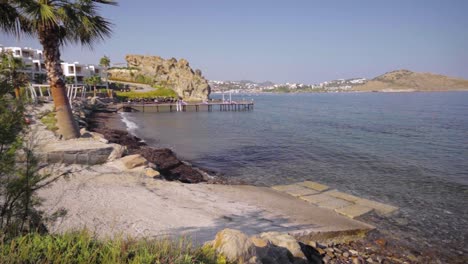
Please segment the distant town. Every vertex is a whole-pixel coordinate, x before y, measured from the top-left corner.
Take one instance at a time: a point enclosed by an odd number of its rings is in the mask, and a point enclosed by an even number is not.
[[[341,79],[323,82],[318,84],[290,83],[276,84],[269,81],[259,83],[247,80],[237,81],[219,81],[213,80],[209,81],[212,93],[221,93],[225,92],[238,93],[253,93],[276,92],[290,93],[299,92],[339,92],[352,91],[354,86],[365,84],[368,80],[364,78],[354,78],[352,79]]]

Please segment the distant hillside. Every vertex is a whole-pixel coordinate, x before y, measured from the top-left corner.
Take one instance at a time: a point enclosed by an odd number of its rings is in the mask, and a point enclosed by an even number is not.
[[[355,86],[353,90],[364,91],[380,91],[384,92],[399,91],[445,91],[468,90],[468,80],[449,77],[442,75],[427,73],[418,73],[407,70],[399,70],[395,71],[389,72],[375,78],[362,85]]]

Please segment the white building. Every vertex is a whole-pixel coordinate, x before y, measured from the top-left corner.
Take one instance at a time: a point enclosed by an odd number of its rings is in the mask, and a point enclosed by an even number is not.
[[[43,59],[43,51],[26,47],[25,48],[15,47],[4,47],[0,44],[0,52],[12,52],[12,55],[16,58],[21,58],[26,68],[25,72],[30,73],[31,75],[31,79],[33,83],[39,83],[46,82],[46,73],[47,73]],[[98,75],[102,77],[103,72],[100,66],[93,65],[89,65],[81,64],[77,62],[70,63],[62,62],[61,66],[63,73],[66,78],[68,77],[74,80],[74,84],[83,84],[85,78],[91,76]]]
[[[75,84],[84,84],[84,79],[88,77],[97,75],[101,77],[103,72],[100,66],[80,64],[79,62],[68,63],[64,62],[65,63],[61,63],[61,67],[66,78],[70,78],[71,77],[74,81]]]

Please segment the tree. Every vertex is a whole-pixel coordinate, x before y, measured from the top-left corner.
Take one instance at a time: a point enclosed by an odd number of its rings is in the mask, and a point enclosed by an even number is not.
[[[109,90],[108,73],[108,67],[109,67],[111,62],[109,57],[107,56],[105,56],[100,59],[100,63],[98,64],[104,68],[106,81],[106,89],[108,94],[112,99],[112,92],[111,94]]]
[[[108,0],[46,0],[42,1],[30,0],[1,0],[0,5],[0,29],[7,33],[18,35],[22,33],[38,37],[39,41],[43,47],[43,52],[47,75],[55,106],[56,112],[58,131],[65,139],[76,138],[80,136],[78,127],[73,117],[70,105],[67,96],[65,82],[60,63],[60,46],[71,43],[77,43],[91,47],[96,41],[101,40],[110,35],[111,31],[111,23],[98,14],[98,4],[116,5],[116,1]]]
[[[11,52],[2,52],[0,55],[1,62],[0,63],[0,70],[2,74],[8,78],[8,80],[14,89],[16,100],[20,100],[21,95],[20,94],[20,87],[25,85],[29,82],[29,78],[26,73],[20,71],[25,68],[25,67],[21,59],[15,58]]]
[[[101,77],[96,75],[93,76],[89,77],[88,77],[84,79],[85,84],[92,86],[94,89],[94,97],[98,96],[97,95],[97,90],[96,86],[101,83],[102,83]]]

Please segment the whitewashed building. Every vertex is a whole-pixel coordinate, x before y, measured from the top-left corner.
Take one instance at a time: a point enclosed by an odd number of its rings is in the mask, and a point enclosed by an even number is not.
[[[26,68],[24,71],[30,73],[31,77],[32,83],[42,83],[46,82],[46,70],[43,58],[43,51],[41,50],[25,47],[26,48],[16,47],[5,47],[0,44],[0,52],[12,52],[12,55],[16,58],[21,58]],[[62,62],[61,66],[63,73],[66,78],[74,80],[74,84],[83,84],[85,78],[90,77],[96,75],[103,77],[103,72],[100,66],[95,65],[91,65],[81,64],[78,62],[69,63],[67,62]]]

